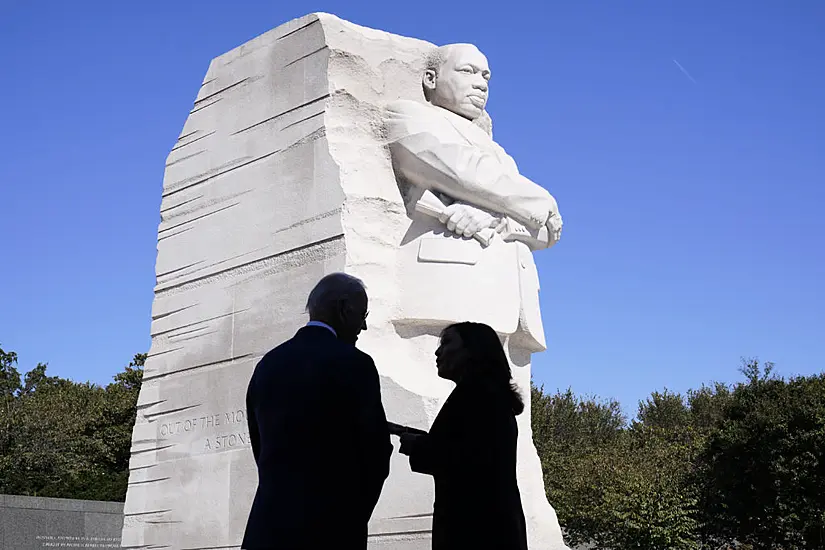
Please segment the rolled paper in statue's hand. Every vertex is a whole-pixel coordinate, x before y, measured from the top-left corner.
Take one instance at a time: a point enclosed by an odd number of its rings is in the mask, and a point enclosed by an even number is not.
[[[429,190],[425,190],[415,206],[415,211],[432,217],[437,218],[445,211],[446,205],[433,193]],[[491,228],[483,228],[472,236],[484,246],[488,246],[496,231]]]
[[[446,208],[442,201],[429,190],[424,190],[424,191],[421,197],[417,202],[415,206],[415,211],[432,217],[439,217]]]

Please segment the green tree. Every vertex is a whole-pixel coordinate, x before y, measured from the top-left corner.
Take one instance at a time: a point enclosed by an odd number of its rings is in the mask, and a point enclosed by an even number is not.
[[[702,385],[698,390],[688,390],[687,399],[690,412],[691,423],[697,431],[707,434],[718,428],[724,420],[727,406],[731,396],[731,390],[728,385],[716,382],[711,386]]]
[[[749,361],[742,369],[747,381],[736,385],[725,403],[724,418],[719,428],[710,436],[706,447],[698,460],[695,482],[701,491],[700,509],[704,511],[703,524],[707,539],[718,544],[738,542],[752,545],[757,548],[822,548],[825,544],[825,396],[825,374],[787,379],[772,376],[772,365]]]
[[[35,393],[38,388],[45,389],[46,386],[51,386],[59,384],[60,379],[57,377],[51,377],[46,375],[47,364],[38,363],[38,365],[33,369],[25,374],[23,386],[21,388],[22,395],[30,395]]]
[[[8,456],[11,451],[12,441],[13,419],[15,415],[17,403],[17,398],[22,388],[20,374],[16,367],[17,363],[17,355],[13,352],[6,352],[0,346],[0,470],[8,460]],[[2,493],[2,485],[0,485],[0,493]]]
[[[129,461],[131,454],[131,439],[136,416],[136,407],[141,384],[146,354],[137,354],[124,370],[114,376],[114,381],[106,387],[107,398],[102,421],[95,436],[103,441],[106,452],[100,458],[101,463],[106,465],[107,471],[116,472],[108,489],[108,500],[125,500],[129,471]]]
[[[14,389],[6,397],[6,407],[0,411],[0,425],[7,428],[0,440],[3,452],[0,458],[0,493],[103,500],[123,500],[125,495],[132,430],[145,355],[139,355],[104,388],[90,383],[80,383],[47,375],[47,365],[39,364],[26,374],[21,384],[18,373],[16,386],[12,371],[15,355],[4,353],[4,380],[12,380],[6,386]]]
[[[16,367],[17,363],[17,354],[14,352],[5,352],[0,346],[0,397],[4,403],[11,400],[18,394],[21,389],[21,378],[19,372]]]
[[[618,445],[604,454],[604,470],[609,474],[598,494],[602,498],[594,514],[601,519],[599,531],[593,533],[591,538],[599,547],[617,550],[632,549],[690,549],[698,547],[697,497],[687,478],[691,470],[692,460],[695,453],[691,441],[675,441],[665,430],[637,425],[625,432]]]
[[[639,403],[637,415],[638,422],[642,425],[667,431],[681,431],[692,424],[690,410],[682,395],[665,389],[663,392],[655,391],[644,401]]]
[[[571,389],[551,395],[544,393],[543,387],[531,386],[531,407],[533,436],[540,455],[557,452],[563,454],[577,448],[599,446],[614,440],[625,426],[627,422],[620,405],[617,401],[600,401],[595,398],[580,398],[574,395]]]
[[[696,493],[688,481],[699,438],[693,437],[688,407],[681,396],[667,392],[654,394],[639,406],[638,419],[629,426],[618,402],[576,397],[571,390],[546,396],[541,388],[533,388],[533,422],[534,436],[544,469],[547,493],[571,544],[594,544],[597,548],[626,549],[689,549],[698,547]]]

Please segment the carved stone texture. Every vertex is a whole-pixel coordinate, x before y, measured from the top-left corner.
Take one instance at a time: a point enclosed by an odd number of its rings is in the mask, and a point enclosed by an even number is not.
[[[285,24],[213,60],[179,138],[167,159],[158,235],[157,278],[152,314],[152,339],[133,437],[130,479],[124,513],[123,546],[138,548],[238,548],[242,537],[257,479],[248,437],[244,406],[245,391],[254,365],[269,349],[291,337],[307,319],[303,307],[310,289],[325,273],[344,270],[365,280],[370,297],[369,329],[359,338],[359,347],[373,356],[380,371],[384,404],[390,420],[427,429],[452,386],[436,377],[433,354],[441,327],[454,320],[481,320],[495,326],[505,340],[518,382],[529,396],[530,353],[544,347],[538,309],[525,316],[524,300],[537,300],[538,280],[529,247],[499,234],[475,237],[452,237],[444,223],[427,212],[421,186],[394,177],[386,105],[405,100],[428,108],[421,81],[433,44],[357,26],[327,14],[312,14]],[[411,473],[405,456],[393,455],[391,474],[370,525],[371,548],[428,549],[433,497],[432,478]],[[519,476],[532,548],[564,548],[555,514],[544,496],[541,469],[531,438],[528,411],[520,417]],[[429,204],[448,209],[449,196],[439,192]],[[476,128],[490,127],[484,114],[475,119]]]

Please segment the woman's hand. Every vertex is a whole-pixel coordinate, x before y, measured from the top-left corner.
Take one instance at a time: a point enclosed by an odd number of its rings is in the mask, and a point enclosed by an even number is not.
[[[411,433],[407,432],[400,435],[400,446],[399,453],[409,456],[414,450],[416,445],[420,439],[427,434],[415,433]]]

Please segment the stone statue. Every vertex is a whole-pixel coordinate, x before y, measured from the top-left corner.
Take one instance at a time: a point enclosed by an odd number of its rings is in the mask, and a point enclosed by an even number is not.
[[[338,270],[365,280],[371,300],[368,326],[357,346],[372,356],[379,370],[383,403],[389,420],[427,430],[453,385],[437,377],[434,356],[440,330],[453,321],[472,320],[489,323],[503,337],[516,381],[525,393],[526,412],[519,416],[518,475],[531,549],[565,550],[559,523],[545,495],[540,462],[532,442],[529,409],[530,355],[545,346],[538,301],[538,277],[531,253],[557,241],[560,223],[555,201],[545,190],[519,174],[514,162],[491,138],[485,106],[489,73],[486,60],[473,45],[437,47],[427,42],[357,25],[320,12],[289,21],[213,59],[164,168],[150,344],[133,433],[129,483],[124,510],[123,547],[239,548],[257,483],[244,398],[253,368],[263,355],[306,323],[305,298],[320,277]],[[410,471],[407,458],[394,452],[389,477],[370,523],[369,550],[426,550],[431,547],[432,479]],[[335,466],[335,449],[330,449],[329,464]]]
[[[427,58],[422,81],[426,103],[401,99],[387,106],[387,126],[394,169],[397,177],[412,186],[406,193],[416,212],[427,215],[413,231],[421,234],[442,232],[439,236],[422,236],[414,263],[425,263],[431,272],[429,280],[450,280],[473,279],[469,289],[476,297],[455,295],[457,285],[448,285],[446,300],[412,301],[405,310],[405,318],[441,321],[462,320],[462,310],[467,306],[469,316],[485,321],[502,334],[515,334],[519,328],[531,352],[546,349],[538,301],[538,279],[531,251],[551,247],[560,239],[562,221],[556,201],[547,190],[520,174],[515,162],[476,121],[484,119],[491,73],[486,57],[472,44],[454,44],[436,48]],[[485,263],[490,266],[483,287],[476,286]],[[520,297],[514,300],[511,293],[501,289],[520,289]]]
[[[538,296],[539,278],[531,252],[552,247],[561,237],[562,221],[556,200],[547,190],[520,174],[515,162],[492,138],[491,122],[485,110],[491,73],[486,57],[472,44],[453,44],[436,48],[426,55],[422,80],[424,100],[402,99],[388,103],[385,109],[385,128],[393,169],[412,222],[400,244],[398,254],[401,303],[394,321],[398,334],[413,340],[417,334],[433,334],[451,322],[474,321],[490,324],[502,338],[516,379],[529,405],[530,354],[546,348]],[[544,494],[541,466],[533,443],[529,412],[519,417],[519,480],[532,548],[562,547],[554,512]],[[429,393],[423,386],[415,390],[425,396]],[[407,380],[405,387],[416,387]]]

